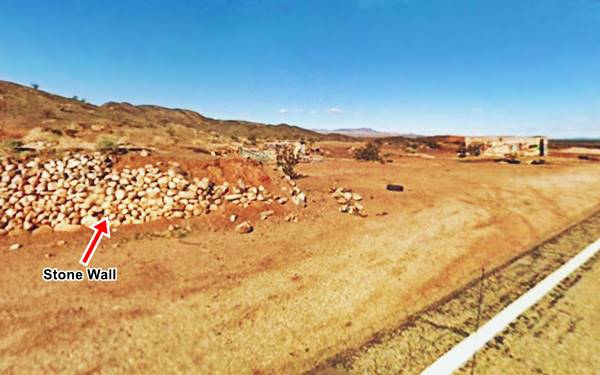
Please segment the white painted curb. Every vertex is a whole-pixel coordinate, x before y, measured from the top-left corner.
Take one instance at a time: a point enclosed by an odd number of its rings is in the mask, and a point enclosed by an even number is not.
[[[494,338],[497,334],[501,332],[514,320],[526,310],[537,302],[555,287],[564,279],[577,269],[597,253],[600,249],[600,238],[594,242],[516,300],[477,330],[439,358],[421,373],[423,375],[433,375],[450,374],[463,366],[474,354],[485,346],[487,342]]]

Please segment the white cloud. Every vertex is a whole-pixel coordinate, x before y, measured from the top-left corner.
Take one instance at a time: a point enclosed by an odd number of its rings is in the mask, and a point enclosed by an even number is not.
[[[289,112],[289,110],[285,108],[283,108],[278,111],[280,114],[285,114]]]
[[[339,108],[333,107],[332,107],[328,109],[328,112],[335,114],[343,114],[344,112],[345,111]]]
[[[483,108],[481,107],[476,106],[471,108],[471,112],[475,113],[479,113],[483,112]]]

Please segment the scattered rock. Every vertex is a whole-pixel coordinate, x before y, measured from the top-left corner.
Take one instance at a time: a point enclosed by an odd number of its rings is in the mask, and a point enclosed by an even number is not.
[[[66,241],[62,240],[58,240],[60,241],[57,241],[56,245],[59,246],[64,246],[66,243]]]
[[[9,246],[9,250],[12,251],[16,251],[20,249],[23,246],[17,243],[16,243]]]
[[[64,223],[59,223],[54,227],[54,231],[59,232],[76,232],[80,230],[82,226]]]
[[[87,216],[83,218],[82,218],[80,223],[81,223],[82,226],[92,227],[90,226],[94,225],[97,221],[98,223],[98,219],[92,216]]]
[[[343,188],[333,187],[329,190],[332,197],[340,206],[338,210],[342,213],[348,213],[364,217],[368,216],[364,211],[363,204],[359,203],[362,199],[361,195],[352,191],[352,190],[348,188]]]
[[[230,194],[225,196],[225,200],[229,201],[233,201],[241,199],[243,197],[242,194]]]
[[[236,231],[239,233],[243,233],[243,234],[252,232],[253,231],[253,227],[248,221],[244,221],[236,227]]]
[[[268,217],[272,216],[275,212],[272,210],[268,210],[260,213],[260,216],[262,220],[266,220]]]

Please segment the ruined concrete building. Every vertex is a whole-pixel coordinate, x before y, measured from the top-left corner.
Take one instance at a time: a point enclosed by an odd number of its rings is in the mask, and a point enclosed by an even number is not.
[[[524,137],[506,136],[485,136],[481,137],[465,137],[465,148],[469,154],[475,156],[504,157],[527,157],[525,156],[538,157],[548,155],[548,138],[543,136]]]

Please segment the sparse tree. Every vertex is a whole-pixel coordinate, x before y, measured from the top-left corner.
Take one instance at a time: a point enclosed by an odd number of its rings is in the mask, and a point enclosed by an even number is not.
[[[35,83],[31,83],[30,85],[33,89],[38,90],[39,88],[39,84]]]

